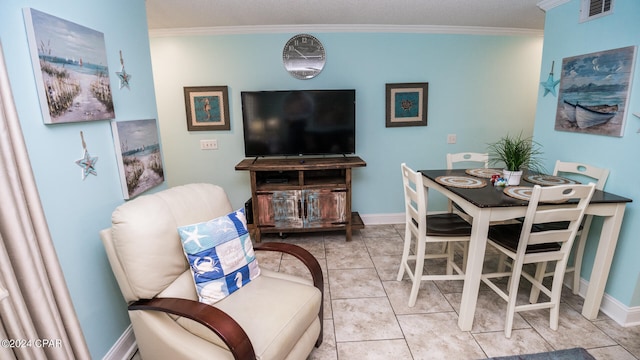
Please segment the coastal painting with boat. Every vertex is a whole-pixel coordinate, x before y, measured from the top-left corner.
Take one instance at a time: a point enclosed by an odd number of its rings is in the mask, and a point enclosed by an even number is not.
[[[582,55],[563,59],[555,126],[555,130],[595,134],[621,137],[623,133],[630,87],[635,60],[636,46],[622,48]]]
[[[27,7],[24,14],[32,60],[44,122],[50,124],[111,119],[115,118],[109,75],[104,37],[103,33],[91,29]]]

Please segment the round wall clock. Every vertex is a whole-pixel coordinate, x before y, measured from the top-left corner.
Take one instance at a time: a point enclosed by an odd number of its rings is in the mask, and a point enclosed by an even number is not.
[[[318,75],[322,70],[326,61],[326,57],[325,50],[321,42],[313,36],[306,34],[299,34],[292,37],[285,45],[283,51],[283,63],[286,70],[293,76],[298,79],[311,79]]]

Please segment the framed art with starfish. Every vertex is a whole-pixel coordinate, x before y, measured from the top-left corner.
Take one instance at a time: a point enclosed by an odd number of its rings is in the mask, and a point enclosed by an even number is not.
[[[386,127],[421,126],[427,126],[427,120],[428,83],[396,83],[394,84],[386,84]]]

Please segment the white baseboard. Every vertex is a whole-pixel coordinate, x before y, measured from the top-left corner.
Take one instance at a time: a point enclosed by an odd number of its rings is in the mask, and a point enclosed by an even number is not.
[[[103,358],[103,360],[129,360],[135,353],[137,349],[137,346],[134,334],[131,325],[129,325],[124,332],[112,347],[109,351]]]
[[[640,306],[629,307],[621,303],[616,299],[605,293],[601,302],[600,310],[621,326],[626,327],[640,325]],[[360,214],[365,225],[378,225],[401,224],[405,221],[405,213],[391,213],[389,214]],[[588,283],[585,279],[581,279],[580,286],[579,295],[584,298],[586,294]],[[573,279],[573,273],[569,273],[565,279],[565,284],[571,287]]]
[[[640,306],[635,306],[631,308],[630,307],[626,317],[626,322],[624,322],[622,326],[628,327],[635,326],[640,326]]]
[[[367,225],[379,225],[396,224],[400,224],[404,223],[405,219],[405,213],[393,213],[391,214],[360,214],[364,224]]]
[[[600,310],[623,327],[628,327],[640,325],[640,306],[629,307],[621,303],[616,299],[605,293],[601,305]]]
[[[640,325],[640,306],[629,307],[621,303],[616,299],[606,293],[605,292],[601,303],[600,310],[610,318],[623,327],[627,327]],[[583,298],[587,295],[586,294],[589,282],[585,279],[581,277],[580,282],[580,286],[578,294]],[[573,283],[573,272],[565,275],[564,283],[568,286],[571,287]]]

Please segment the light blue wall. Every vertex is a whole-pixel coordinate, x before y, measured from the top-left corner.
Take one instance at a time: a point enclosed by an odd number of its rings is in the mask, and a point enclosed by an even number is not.
[[[327,53],[327,63],[320,75],[310,80],[296,80],[285,71],[282,64],[282,48],[293,33],[204,35],[198,36],[151,37],[151,50],[159,116],[168,171],[167,180],[171,186],[197,181],[218,183],[227,189],[234,206],[240,206],[250,197],[249,174],[235,171],[234,167],[244,156],[240,91],[247,90],[356,88],[357,93],[357,126],[356,151],[367,163],[366,167],[353,170],[353,209],[364,214],[402,213],[402,196],[399,164],[403,161],[416,168],[444,168],[446,152],[473,151],[486,151],[486,145],[508,132],[532,135],[538,89],[542,42],[538,35],[510,36],[379,33],[318,33],[308,30],[323,42]],[[186,128],[183,86],[229,85],[231,131],[188,132]],[[385,128],[385,83],[425,82],[429,82],[428,127]],[[199,139],[218,139],[219,151],[199,151]],[[458,144],[446,145],[447,134],[457,134]]]
[[[607,286],[605,291],[626,306],[640,306],[640,291],[638,286],[640,243],[638,236],[640,232],[640,196],[638,156],[640,149],[640,134],[636,133],[640,126],[640,118],[633,116],[631,112],[640,113],[640,68],[636,57],[635,69],[623,138],[555,131],[554,126],[557,103],[557,98],[550,95],[542,98],[542,90],[537,104],[534,138],[544,146],[549,167],[557,159],[582,162],[610,169],[610,174],[605,190],[633,199],[635,201],[627,206],[624,220]],[[637,18],[640,13],[640,2],[636,0],[615,0],[614,14],[579,24],[579,0],[573,0],[547,11],[545,22],[545,39],[542,62],[542,73],[547,75],[551,64],[554,60],[558,70],[563,58],[623,47],[640,45],[640,23]],[[588,243],[582,278],[589,278],[597,241],[592,237]],[[556,71],[556,80],[560,72]]]
[[[117,120],[157,118],[144,0],[118,0],[102,1],[62,0],[0,1],[0,39],[3,48],[14,98],[39,191],[58,257],[61,263],[77,314],[93,358],[102,358],[122,334],[129,324],[125,303],[113,276],[97,231],[110,226],[111,211],[124,201],[118,179],[114,148],[109,121],[100,121],[54,125],[43,125],[29,53],[22,11],[22,7],[30,7],[104,33],[113,98]],[[80,168],[74,163],[84,155],[79,131],[83,131],[89,153],[98,157],[97,176],[90,175],[83,182]],[[132,74],[131,89],[120,89],[115,72],[120,70],[119,50],[123,53],[127,72]]]

